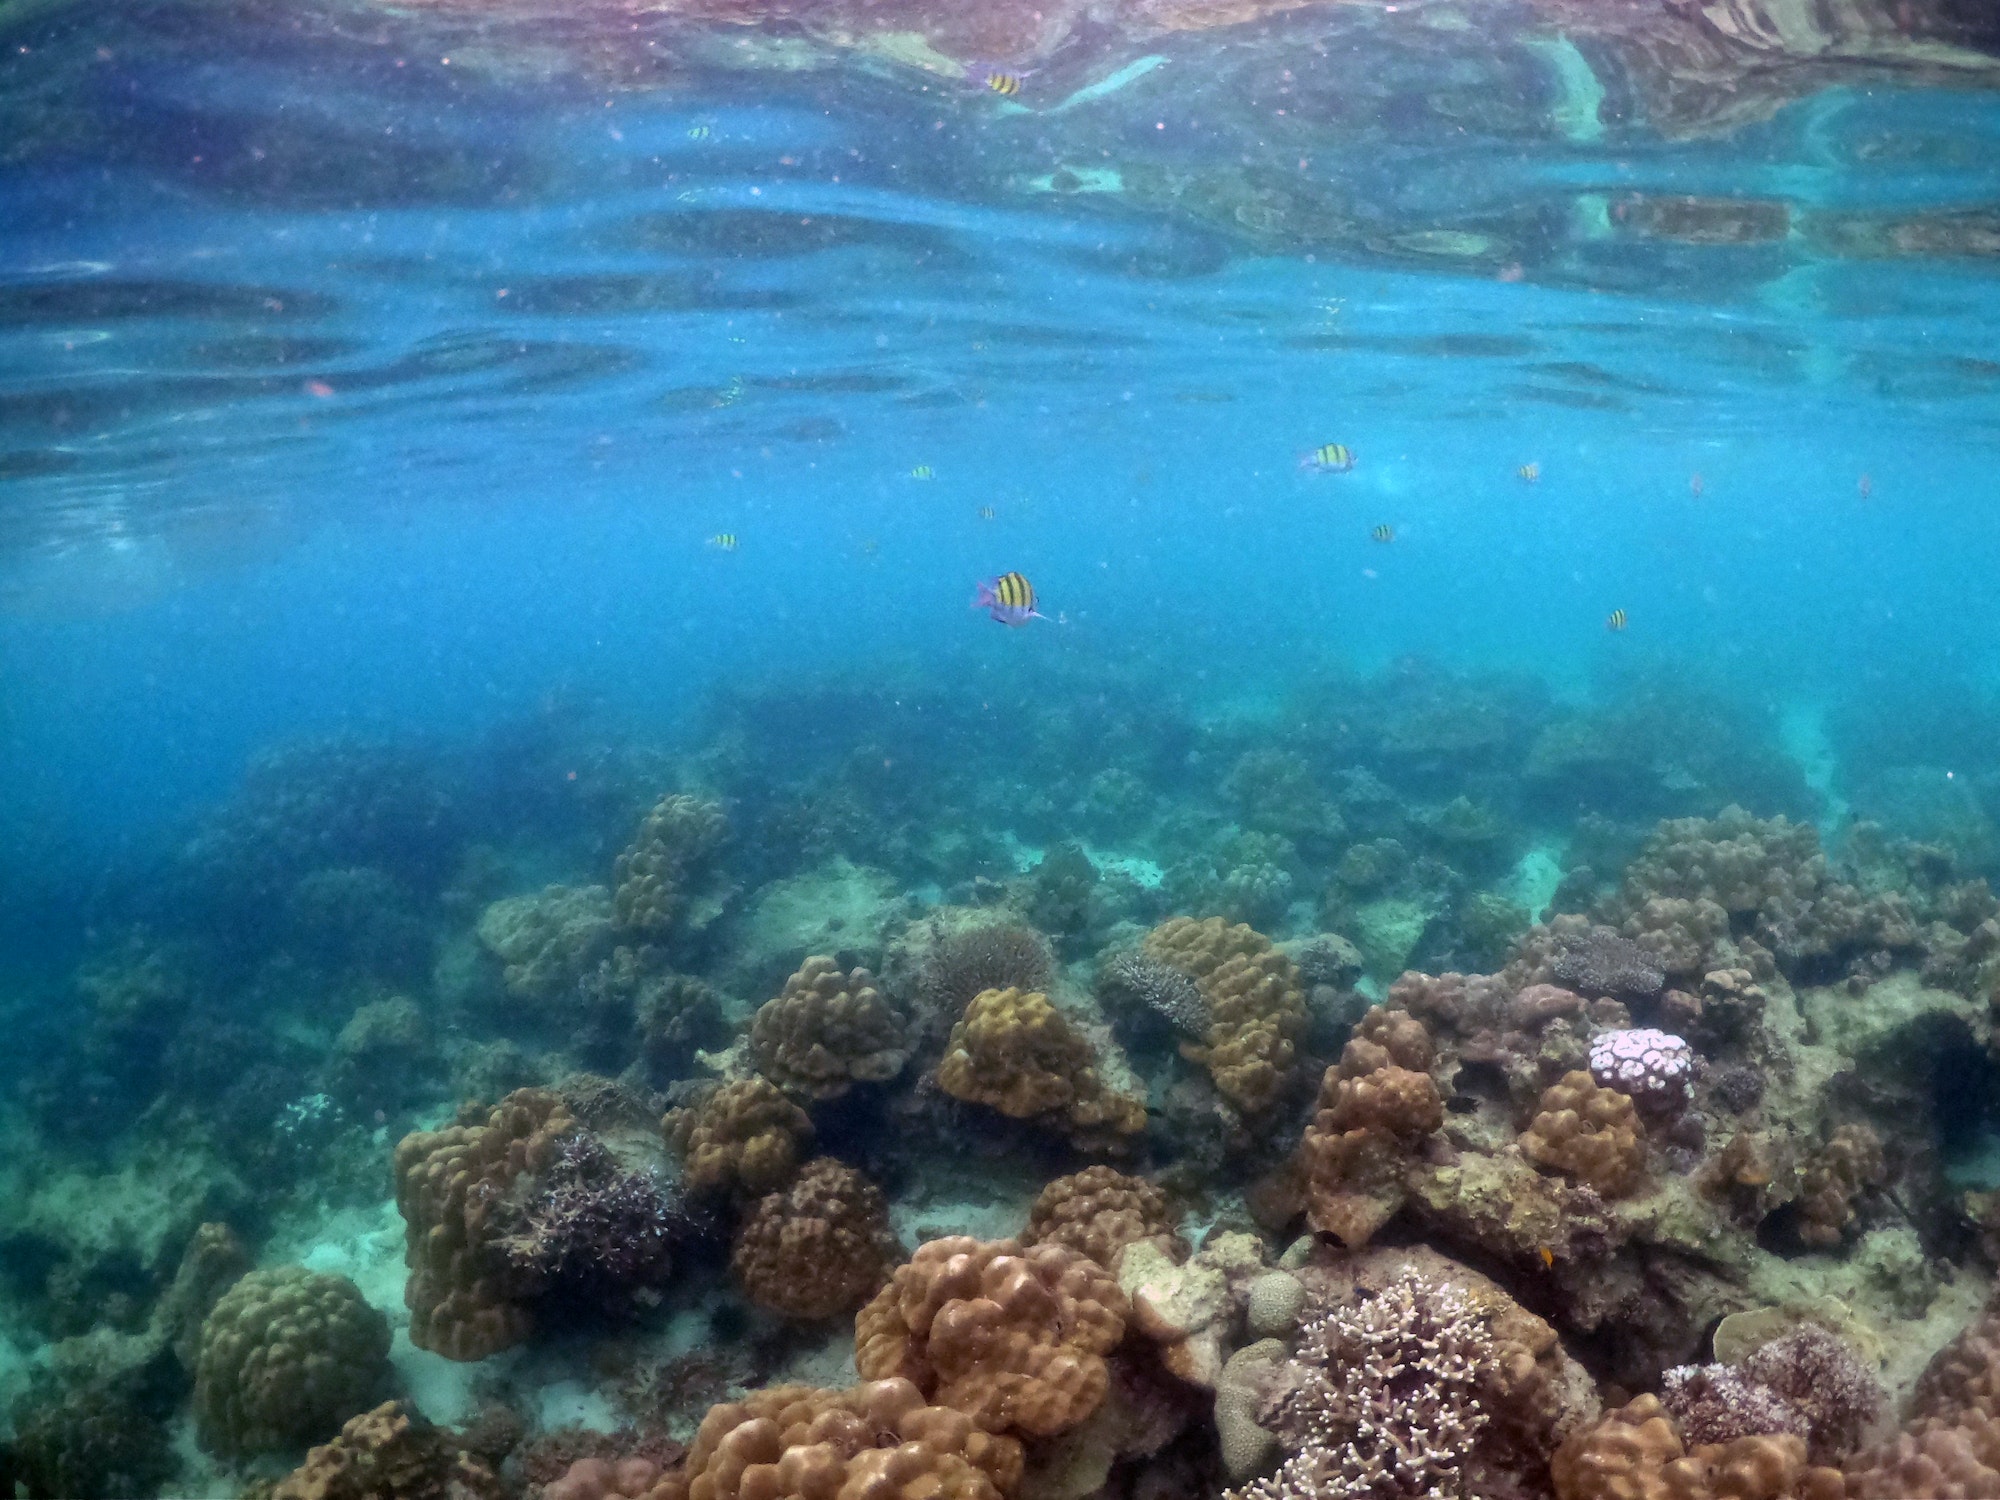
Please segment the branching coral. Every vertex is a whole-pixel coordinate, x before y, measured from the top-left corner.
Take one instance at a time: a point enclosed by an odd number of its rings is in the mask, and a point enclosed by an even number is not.
[[[1644,1130],[1629,1095],[1597,1084],[1587,1072],[1572,1072],[1544,1092],[1539,1109],[1521,1140],[1522,1151],[1537,1165],[1558,1170],[1612,1198],[1635,1189],[1644,1169]]]
[[[1141,953],[1129,952],[1112,957],[1099,971],[1094,990],[1108,1012],[1115,1016],[1146,1015],[1158,1018],[1180,1036],[1196,1040],[1206,1039],[1212,1022],[1207,999],[1194,979],[1180,969]]]
[[[1855,1217],[1854,1203],[1864,1188],[1881,1184],[1887,1175],[1880,1138],[1866,1124],[1850,1124],[1837,1128],[1826,1143],[1804,1163],[1800,1173],[1798,1207],[1798,1237],[1807,1245],[1823,1247],[1839,1244]]]
[[[1051,1243],[1025,1249],[1015,1240],[984,1242],[960,1236],[927,1242],[856,1317],[856,1366],[865,1379],[907,1378],[936,1403],[962,1411],[988,1432],[1049,1436],[1071,1429],[1097,1410],[1109,1388],[1106,1357],[1124,1335],[1130,1306],[1107,1270],[1079,1252]]]
[[[766,1002],[755,1015],[750,1032],[750,1048],[760,1072],[788,1091],[810,1100],[828,1100],[845,1094],[857,1082],[883,1082],[897,1076],[909,1057],[908,1020],[878,991],[870,971],[860,967],[843,974],[834,958],[814,955],[788,979],[780,995]]]
[[[1548,963],[1548,977],[1557,983],[1589,996],[1642,997],[1657,994],[1665,984],[1666,974],[1655,956],[1641,945],[1604,926],[1594,926],[1563,941]]]
[[[1879,1381],[1847,1343],[1826,1329],[1807,1324],[1759,1346],[1741,1361],[1741,1374],[1774,1393],[1804,1417],[1810,1454],[1815,1463],[1831,1463],[1852,1451],[1882,1406],[1884,1393]]]
[[[1296,1046],[1308,1023],[1298,969],[1262,935],[1242,924],[1231,926],[1219,917],[1200,921],[1177,917],[1154,929],[1143,942],[1144,955],[1193,977],[1208,1003],[1210,1029],[1201,1047],[1183,1043],[1183,1055],[1206,1066],[1223,1096],[1245,1113],[1254,1114],[1272,1107],[1288,1081],[1296,1059]]]
[[[597,1137],[580,1131],[564,1138],[524,1204],[509,1203],[502,1215],[508,1228],[495,1244],[517,1275],[512,1279],[522,1296],[559,1292],[600,1300],[623,1297],[639,1287],[664,1284],[671,1271],[676,1244],[693,1230],[690,1222],[657,1174],[621,1169]]]
[[[988,921],[959,928],[940,934],[925,951],[916,982],[923,1005],[934,1015],[959,1016],[977,995],[989,989],[1045,990],[1053,971],[1053,959],[1046,942],[1038,933],[1016,922]]]
[[[396,1196],[406,1224],[406,1260],[410,1270],[404,1296],[411,1313],[410,1336],[415,1345],[459,1360],[479,1360],[526,1338],[532,1319],[505,1281],[506,1264],[496,1244],[501,1227],[495,1215],[513,1184],[524,1175],[546,1169],[575,1123],[557,1095],[543,1089],[523,1089],[510,1094],[479,1123],[464,1122],[437,1132],[416,1132],[403,1138],[395,1152]]]
[[[1029,1245],[1056,1243],[1077,1250],[1113,1272],[1126,1245],[1156,1237],[1173,1240],[1174,1224],[1165,1193],[1155,1184],[1100,1164],[1050,1182],[1035,1199],[1023,1242]]]
[[[332,1442],[312,1448],[299,1468],[277,1482],[269,1492],[270,1500],[499,1500],[508,1491],[492,1470],[399,1402],[389,1402],[349,1419]]]
[[[984,992],[975,998],[951,1033],[936,1075],[941,1089],[956,1098],[985,1105],[1016,1119],[1046,1119],[1081,1144],[1111,1144],[1145,1129],[1144,1101],[1110,1090],[1099,1076],[1096,1055],[1087,1038],[1040,993],[1008,989]]]
[[[1289,1455],[1277,1474],[1233,1493],[1228,1500],[1476,1500],[1481,1492],[1471,1469],[1476,1446],[1490,1419],[1478,1399],[1495,1357],[1492,1337],[1473,1305],[1457,1288],[1407,1274],[1358,1306],[1324,1313],[1304,1327],[1295,1353],[1277,1377],[1262,1413],[1263,1425],[1277,1432]]]
[[[366,1405],[388,1369],[389,1330],[385,1317],[369,1306],[351,1281],[294,1267],[250,1271],[223,1294],[203,1324],[196,1371],[195,1406],[201,1442],[212,1451],[224,1454],[249,1454],[292,1447],[333,1433],[344,1420]]]
[[[822,1497],[841,1500],[1000,1500],[1012,1493],[1023,1469],[1019,1443],[982,1430],[960,1412],[927,1404],[911,1380],[891,1377],[844,1390],[789,1386],[757,1391],[712,1408],[699,1427],[682,1472],[665,1477],[649,1494],[648,1500],[786,1500]]]
[[[697,1104],[670,1110],[661,1123],[667,1140],[684,1158],[684,1183],[693,1191],[721,1190],[759,1195],[782,1186],[796,1171],[802,1148],[813,1136],[813,1125],[805,1112],[768,1079],[754,1076],[720,1085]]]
[[[688,795],[669,795],[660,799],[644,818],[632,845],[616,859],[613,909],[619,932],[650,942],[664,940],[703,915],[691,912],[696,894],[691,883],[727,835],[727,820],[717,805]]]
[[[1306,1168],[1308,1216],[1315,1229],[1335,1235],[1352,1249],[1360,1249],[1401,1208],[1407,1196],[1406,1169],[1419,1142],[1444,1124],[1443,1102],[1427,1070],[1432,1056],[1430,1037],[1422,1024],[1406,1013],[1377,1007],[1364,1017],[1336,1065],[1323,1078],[1318,1108],[1302,1139],[1301,1152]]]
[[[880,1191],[858,1172],[829,1157],[809,1162],[788,1187],[763,1197],[738,1229],[731,1264],[748,1297],[756,1304],[789,1317],[812,1321],[852,1312],[882,1285],[901,1250],[889,1226],[887,1206]]]

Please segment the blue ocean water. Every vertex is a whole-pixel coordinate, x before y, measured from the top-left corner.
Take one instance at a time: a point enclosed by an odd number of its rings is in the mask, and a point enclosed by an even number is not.
[[[76,968],[127,940],[195,945],[202,1005],[324,1051],[357,1004],[393,990],[447,1015],[446,959],[485,903],[558,882],[599,885],[655,795],[693,789],[730,808],[742,902],[837,855],[883,871],[913,914],[995,898],[1067,837],[1152,871],[1123,921],[1212,914],[1173,868],[1199,842],[1281,833],[1287,890],[1255,924],[1291,940],[1338,928],[1335,866],[1366,831],[1355,793],[1340,840],[1255,818],[1225,786],[1247,752],[1282,750],[1331,788],[1356,769],[1387,784],[1413,828],[1463,794],[1506,828],[1447,872],[1454,902],[1498,890],[1539,918],[1592,838],[1630,858],[1656,820],[1743,807],[1812,824],[1837,854],[1857,818],[1943,851],[1955,880],[2000,876],[1987,808],[2000,796],[1996,472],[2000,472],[2000,97],[1963,16],[1932,17],[1938,50],[1789,72],[1738,36],[1702,33],[1737,72],[1712,118],[1669,118],[1670,88],[1565,8],[1314,6],[1210,28],[1083,27],[1030,65],[798,20],[498,16],[372,7],[29,6],[0,7],[0,575],[0,1000],[37,1047],[88,1053]],[[267,852],[285,890],[317,869],[387,869],[428,931],[422,961],[315,958],[311,922],[200,884],[216,828],[250,840],[266,814],[306,843]],[[439,822],[284,821],[285,797],[378,783],[281,769],[327,743],[389,758],[450,810]],[[977,582],[1012,570],[1031,578],[1045,620],[1008,630],[969,606]],[[65,1070],[156,1096],[99,1056],[9,1064],[21,1096]],[[375,1113],[389,1140],[455,1104],[442,1080]],[[1537,771],[1533,747],[1570,721],[1610,749]],[[748,937],[685,965],[724,987],[749,983]],[[1472,965],[1469,918],[1413,956]],[[1095,801],[1113,767],[1145,783],[1128,816]],[[2,1320],[17,1351],[57,1331],[33,1309]],[[1059,937],[1072,964],[1110,948],[1088,921]],[[1357,455],[1351,472],[1317,473],[1300,457],[1331,442]],[[124,1118],[90,1145],[116,1157],[149,1128]],[[155,1295],[180,1247],[132,1272]]]

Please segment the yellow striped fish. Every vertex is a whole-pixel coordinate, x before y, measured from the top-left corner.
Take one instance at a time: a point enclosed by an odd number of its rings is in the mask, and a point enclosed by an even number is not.
[[[1323,473],[1339,473],[1353,470],[1357,457],[1350,448],[1341,443],[1328,443],[1315,448],[1301,458],[1299,466]]]
[[[910,470],[910,478],[921,481],[928,481],[935,478],[934,468],[927,464],[918,464]]]
[[[1021,626],[1031,619],[1046,618],[1037,611],[1035,590],[1029,580],[1016,570],[979,583],[972,607],[987,609],[991,619],[1010,626]]]
[[[739,546],[739,538],[734,532],[721,532],[707,539],[707,544],[727,552],[735,552]]]
[[[688,129],[686,133],[688,140],[704,140],[710,138],[713,129],[707,124],[696,124]]]
[[[1370,533],[1371,538],[1377,543],[1388,543],[1394,541],[1395,533],[1393,527],[1385,522],[1375,526]]]
[[[987,88],[1004,97],[1010,97],[1018,94],[1022,86],[1022,79],[1018,74],[1000,71],[995,71],[987,75],[984,81]]]
[[[1628,613],[1622,608],[1615,608],[1608,616],[1606,620],[1606,629],[1612,632],[1621,632],[1626,629],[1629,622]]]
[[[977,513],[980,519],[989,521],[994,519],[996,514],[995,508],[990,505],[980,507]]]
[[[1516,471],[1517,477],[1524,482],[1531,484],[1538,482],[1541,475],[1541,468],[1538,462],[1531,461],[1520,466]]]

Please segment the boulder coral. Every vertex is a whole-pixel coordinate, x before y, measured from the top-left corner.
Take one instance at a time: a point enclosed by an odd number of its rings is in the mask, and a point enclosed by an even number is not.
[[[1364,1017],[1344,1050],[1341,1061],[1324,1074],[1318,1107],[1301,1140],[1309,1219],[1315,1229],[1333,1234],[1352,1249],[1362,1248],[1403,1205],[1407,1197],[1406,1168],[1420,1142],[1444,1124],[1443,1102],[1428,1069],[1434,1052],[1425,1026],[1406,1013],[1377,1006]]]
[[[1630,1095],[1597,1083],[1588,1072],[1570,1073],[1544,1093],[1536,1114],[1520,1143],[1524,1154],[1538,1165],[1561,1172],[1611,1198],[1633,1192],[1645,1170],[1644,1129]]]
[[[975,997],[949,1038],[936,1075],[939,1086],[952,1097],[987,1106],[1014,1119],[1047,1121],[1081,1146],[1112,1145],[1144,1131],[1146,1118],[1143,1100],[1110,1090],[1101,1078],[1096,1054],[1088,1039],[1041,993],[1011,989],[986,991]]]
[[[333,1441],[311,1448],[303,1463],[269,1489],[269,1500],[433,1500],[499,1500],[509,1491],[493,1471],[453,1441],[449,1433],[428,1423],[401,1402],[387,1402],[348,1420]]]
[[[1142,944],[1143,954],[1193,977],[1208,1003],[1209,1029],[1201,1044],[1183,1043],[1182,1055],[1207,1067],[1221,1095],[1248,1115],[1271,1109],[1292,1077],[1307,1019],[1303,988],[1296,966],[1264,936],[1244,924],[1231,925],[1221,918],[1174,918],[1152,930]]]
[[[812,956],[787,980],[780,995],[766,1002],[755,1015],[750,1033],[750,1051],[761,1073],[789,1092],[814,1102],[841,1097],[857,1082],[887,1082],[902,1070],[911,1050],[908,1020],[877,988],[872,974],[862,967],[843,973],[833,957]]]
[[[1157,1238],[1175,1243],[1175,1217],[1169,1210],[1165,1192],[1156,1184],[1103,1165],[1094,1165],[1052,1181],[1043,1188],[1031,1208],[1029,1224],[1021,1240],[1029,1246],[1053,1242],[1081,1252],[1114,1273],[1126,1247],[1138,1241]]]
[[[716,915],[716,894],[700,881],[712,856],[728,835],[727,819],[718,805],[693,796],[674,794],[662,797],[647,813],[631,845],[615,860],[612,911],[618,933],[644,941],[662,942],[680,935],[689,928],[704,926]]]
[[[880,1288],[902,1252],[889,1225],[887,1206],[881,1192],[858,1171],[824,1156],[806,1165],[788,1186],[762,1198],[737,1230],[731,1264],[749,1300],[773,1312],[801,1320],[820,1320],[852,1312]]]
[[[1843,1500],[1847,1493],[1840,1471],[1808,1463],[1805,1440],[1792,1433],[1743,1436],[1727,1443],[1687,1446],[1656,1397],[1644,1394],[1563,1443],[1551,1462],[1557,1500]],[[1908,1492],[1899,1500],[1917,1500],[1919,1492]]]
[[[696,1103],[669,1111],[662,1120],[663,1134],[683,1159],[683,1182],[691,1192],[720,1191],[755,1195],[773,1191],[791,1179],[798,1167],[801,1151],[814,1135],[811,1118],[777,1086],[763,1077],[754,1076],[721,1084]]]

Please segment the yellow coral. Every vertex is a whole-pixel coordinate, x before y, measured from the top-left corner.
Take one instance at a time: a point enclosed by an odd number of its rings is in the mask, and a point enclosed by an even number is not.
[[[788,1187],[763,1198],[738,1230],[731,1264],[750,1301],[789,1317],[813,1321],[851,1312],[882,1286],[901,1251],[890,1229],[886,1203],[880,1191],[860,1173],[828,1157],[809,1163]]]
[[[1655,1396],[1643,1395],[1593,1426],[1568,1438],[1557,1450],[1550,1464],[1557,1500],[1843,1500],[1846,1491],[1839,1471],[1808,1465],[1804,1440],[1790,1433],[1745,1436],[1731,1442],[1687,1449]]]
[[[856,1367],[865,1378],[909,1378],[936,1403],[962,1411],[989,1432],[1051,1436],[1075,1426],[1097,1410],[1110,1388],[1106,1356],[1123,1338],[1130,1305],[1109,1272],[1077,1251],[1050,1243],[1024,1250],[1017,1241],[954,1237],[927,1242],[856,1317]]]
[[[507,1096],[480,1124],[458,1124],[436,1132],[415,1132],[402,1138],[395,1152],[396,1197],[406,1224],[406,1303],[411,1313],[411,1342],[456,1360],[480,1360],[527,1337],[531,1319],[526,1309],[511,1300],[501,1275],[491,1229],[490,1217],[516,1179],[551,1162],[559,1139],[576,1124],[558,1095],[544,1089],[520,1089]]]
[[[1145,1110],[1142,1100],[1111,1091],[1101,1082],[1092,1045],[1039,991],[987,990],[976,996],[952,1031],[936,1077],[941,1088],[956,1098],[985,1105],[1011,1117],[1023,1119],[1051,1117],[1080,1142],[1112,1141],[1144,1130]]]
[[[1108,1269],[1116,1271],[1118,1258],[1128,1244],[1154,1237],[1174,1240],[1174,1229],[1165,1194],[1157,1185],[1103,1165],[1093,1165],[1080,1172],[1055,1179],[1042,1190],[1031,1209],[1029,1225],[1023,1239],[1026,1244],[1057,1243],[1081,1252]]]
[[[1207,1067],[1220,1093],[1244,1112],[1254,1114],[1270,1108],[1288,1081],[1307,1022],[1302,983],[1296,966],[1265,937],[1244,924],[1230,925],[1220,918],[1174,918],[1154,929],[1143,942],[1145,954],[1194,978],[1209,1006],[1209,1029],[1203,1045],[1183,1044],[1182,1055]]]
[[[669,1111],[661,1122],[665,1136],[684,1159],[683,1180],[692,1190],[728,1189],[754,1194],[772,1191],[790,1180],[797,1167],[800,1147],[814,1135],[811,1120],[782,1090],[761,1076],[725,1083],[698,1104]]]
[[[818,1101],[844,1095],[855,1082],[884,1082],[899,1074],[911,1051],[906,1020],[875,987],[873,976],[863,967],[843,974],[833,958],[814,955],[788,979],[780,995],[765,1003],[755,1015],[750,1035],[751,1052],[761,1073],[791,1092]]]
[[[688,795],[671,795],[661,798],[644,818],[634,842],[616,861],[613,912],[618,928],[629,935],[659,938],[672,931],[685,903],[685,883],[691,866],[706,857],[726,837],[727,823],[719,806]]]
[[[1408,1014],[1377,1007],[1365,1017],[1344,1050],[1341,1061],[1324,1074],[1317,1110],[1301,1141],[1309,1219],[1315,1229],[1338,1236],[1351,1250],[1363,1247],[1402,1206],[1407,1197],[1407,1174],[1420,1141],[1443,1126],[1443,1099],[1426,1071],[1433,1049],[1425,1027]]]
[[[1573,1071],[1544,1092],[1536,1115],[1521,1140],[1522,1151],[1537,1165],[1558,1170],[1613,1198],[1636,1188],[1644,1168],[1643,1128],[1630,1097],[1617,1090],[1598,1085],[1587,1072]]]

